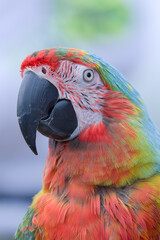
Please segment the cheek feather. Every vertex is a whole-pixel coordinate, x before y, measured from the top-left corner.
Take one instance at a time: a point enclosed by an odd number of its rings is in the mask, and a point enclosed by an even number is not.
[[[102,111],[103,115],[109,119],[114,120],[121,120],[121,121],[128,118],[133,115],[137,115],[137,111],[134,105],[123,95],[119,92],[112,91],[108,91],[104,96],[104,101],[99,103],[102,108]]]

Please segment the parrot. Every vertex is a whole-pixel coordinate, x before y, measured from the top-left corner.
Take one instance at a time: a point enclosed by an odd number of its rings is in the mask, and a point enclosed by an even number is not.
[[[22,80],[18,95],[17,108],[18,121],[23,137],[30,148],[37,156],[36,137],[37,131],[49,138],[49,145],[47,157],[43,173],[42,190],[35,195],[14,236],[14,240],[138,240],[160,240],[160,135],[157,126],[152,122],[145,105],[140,95],[121,73],[101,58],[89,52],[72,48],[56,47],[48,49],[36,51],[25,58],[21,65],[21,72]]]

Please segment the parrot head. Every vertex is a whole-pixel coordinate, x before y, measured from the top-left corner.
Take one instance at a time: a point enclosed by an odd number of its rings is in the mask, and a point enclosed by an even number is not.
[[[157,164],[159,157],[159,142],[159,135],[156,128],[150,119],[142,100],[137,92],[124,78],[119,72],[101,59],[89,53],[76,49],[58,48],[54,48],[35,52],[27,57],[23,62],[21,66],[21,72],[23,79],[18,96],[17,113],[20,127],[25,140],[33,152],[37,155],[36,142],[36,134],[37,130],[44,135],[56,142],[68,145],[73,154],[79,155],[79,166],[85,162],[84,167],[93,172],[95,183],[109,184],[118,181],[118,183],[123,185],[125,178],[129,182],[133,179],[146,177],[157,170]],[[115,175],[124,171],[124,177],[122,181],[110,179],[106,181],[107,176],[112,174],[112,178],[117,179]],[[73,163],[75,158],[67,151],[66,155]],[[97,170],[99,162],[102,162],[101,169]],[[139,165],[141,167],[142,175],[138,170]],[[144,176],[143,166],[146,166]],[[79,171],[83,172],[81,166]],[[130,169],[134,169],[132,174]],[[93,171],[93,162],[95,163]],[[98,177],[95,175],[98,171]],[[127,174],[131,175],[130,179]],[[78,167],[73,165],[72,167]]]

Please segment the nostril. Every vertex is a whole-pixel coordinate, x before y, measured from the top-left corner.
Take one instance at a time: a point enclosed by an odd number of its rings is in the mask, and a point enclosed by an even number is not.
[[[47,71],[46,70],[43,66],[42,69],[42,73],[45,74],[46,74]]]

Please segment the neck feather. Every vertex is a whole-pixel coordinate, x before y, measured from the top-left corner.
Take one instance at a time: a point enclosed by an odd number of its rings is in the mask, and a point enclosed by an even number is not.
[[[79,184],[87,186],[108,186],[119,187],[134,183],[138,179],[147,178],[155,173],[155,169],[154,154],[153,150],[146,139],[144,135],[140,132],[139,128],[133,127],[126,121],[122,122],[113,122],[108,129],[103,122],[93,125],[86,129],[76,138],[67,142],[57,142],[52,139],[50,139],[48,155],[44,171],[43,184],[45,190],[53,190],[58,189],[58,191],[62,191],[70,184],[76,182]]]

